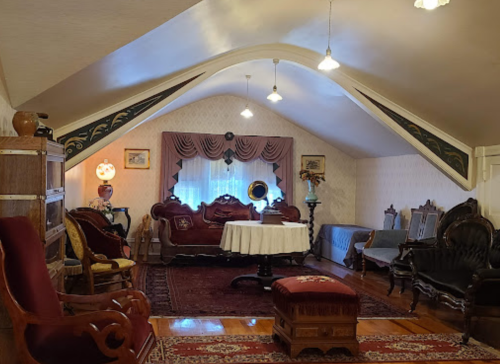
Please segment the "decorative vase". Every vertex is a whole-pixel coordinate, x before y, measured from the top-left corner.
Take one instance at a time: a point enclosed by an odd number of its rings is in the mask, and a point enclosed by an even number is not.
[[[12,121],[13,127],[20,137],[26,136],[33,137],[39,125],[39,118],[38,113],[34,112],[19,111],[14,114]]]
[[[315,193],[315,185],[312,181],[308,180],[308,193],[305,199],[308,202],[316,202],[318,199],[317,195]]]

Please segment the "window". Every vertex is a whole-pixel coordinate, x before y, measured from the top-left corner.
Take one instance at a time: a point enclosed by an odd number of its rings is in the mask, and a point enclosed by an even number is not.
[[[253,201],[248,197],[247,190],[250,183],[256,180],[261,180],[267,183],[269,188],[268,197],[270,204],[275,199],[282,196],[281,191],[276,184],[276,176],[273,172],[273,165],[265,162],[259,159],[246,163],[234,160],[232,164],[228,165],[222,159],[213,161],[200,157],[189,160],[183,160],[182,168],[178,175],[178,182],[174,188],[174,194],[184,203],[196,210],[203,200],[206,203],[210,203],[216,198],[225,194],[229,194],[239,199],[242,203],[247,204],[252,202],[258,211],[265,207],[266,201]]]

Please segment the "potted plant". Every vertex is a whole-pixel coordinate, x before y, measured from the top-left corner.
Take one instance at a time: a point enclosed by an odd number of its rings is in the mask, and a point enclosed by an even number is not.
[[[308,170],[301,170],[299,173],[300,178],[304,181],[308,181],[308,194],[305,199],[306,201],[310,202],[314,202],[318,200],[318,198],[315,193],[315,188],[319,185],[321,181],[325,181],[324,175],[322,174],[318,174]]]

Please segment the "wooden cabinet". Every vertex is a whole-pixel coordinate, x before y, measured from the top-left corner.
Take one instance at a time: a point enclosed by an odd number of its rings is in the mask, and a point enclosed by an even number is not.
[[[45,248],[47,267],[54,285],[61,292],[64,288],[64,255],[65,227],[64,223],[65,213],[65,154],[63,145],[38,137],[0,137],[0,213],[1,217],[22,215],[29,217],[36,229]]]

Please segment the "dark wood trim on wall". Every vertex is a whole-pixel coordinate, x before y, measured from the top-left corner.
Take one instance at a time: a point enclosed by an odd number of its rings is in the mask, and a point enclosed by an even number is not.
[[[438,137],[416,124],[395,112],[357,89],[355,89],[373,104],[398,124],[402,128],[442,160],[454,170],[466,179],[468,179],[469,157],[468,155],[459,149]]]
[[[202,73],[141,101],[98,120],[57,138],[58,142],[65,145],[66,151],[66,160],[68,161],[91,146],[125,125],[146,111],[162,101],[203,74]]]

